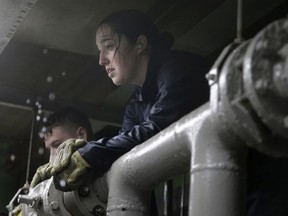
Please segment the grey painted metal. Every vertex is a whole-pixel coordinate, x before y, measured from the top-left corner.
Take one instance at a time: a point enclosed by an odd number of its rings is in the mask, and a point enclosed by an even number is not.
[[[288,98],[287,87],[288,83],[287,70],[288,48],[288,36],[287,32],[288,24],[288,18],[275,21],[267,26],[255,36],[251,42],[245,55],[244,70],[243,68],[244,76],[244,87],[247,92],[247,96],[256,112],[268,129],[281,136],[288,139],[288,128],[284,120],[287,116],[288,104]],[[282,151],[281,146],[279,151]]]
[[[210,112],[208,103],[207,103],[172,125],[166,129],[142,144],[136,147],[116,161],[112,166],[106,177],[97,179],[90,188],[98,188],[98,194],[105,195],[109,191],[107,207],[107,215],[113,216],[117,215],[130,216],[149,215],[149,208],[151,191],[157,184],[188,171],[189,169],[191,154],[191,139],[194,139],[201,125],[201,121],[209,116]],[[46,189],[40,191],[43,202],[43,207],[47,207],[46,212],[52,214],[51,208],[48,203],[51,203],[51,194],[61,193],[53,187],[52,181]],[[59,205],[65,207],[74,206],[66,203],[73,202],[78,205],[87,206],[86,201],[78,199],[73,201],[68,196],[59,194],[56,197],[64,197],[64,201],[59,201]],[[78,207],[77,211],[70,207],[69,211],[81,215],[79,211],[83,212],[87,211]],[[161,166],[161,172],[155,168]]]
[[[246,148],[245,144],[234,136],[231,136],[218,120],[211,116],[200,123],[201,125],[195,133],[197,134],[192,142],[191,168],[190,169],[191,177],[190,188],[189,211],[189,216],[243,216],[245,211],[245,176]]]
[[[34,215],[46,216],[51,215],[49,216],[59,215],[72,216],[69,212],[65,207],[63,200],[63,194],[64,192],[57,190],[56,189],[53,183],[53,178],[44,181],[35,186],[33,189],[30,189],[29,193],[30,194],[26,195],[19,196],[19,203],[21,203],[22,207],[22,214],[23,216]],[[25,203],[29,203],[28,202],[33,204],[28,205]]]
[[[33,142],[34,133],[35,129],[36,113],[37,112],[33,109],[32,110],[31,128],[30,133],[29,145],[27,161],[26,174],[25,185],[26,183],[27,187],[28,189],[29,181],[29,177],[31,161],[31,157]]]
[[[19,195],[18,200],[22,205],[22,215],[25,216],[36,214],[42,216],[58,216],[62,215],[69,216],[73,215],[82,216],[87,216],[92,215],[100,216],[105,215],[106,204],[107,200],[108,193],[107,191],[106,176],[96,179],[93,183],[89,183],[78,190],[67,192],[63,192],[55,188],[53,181],[53,177],[38,184],[35,188],[31,189],[28,195]]]
[[[13,210],[15,206],[14,207],[14,203],[18,197],[18,195],[22,192],[22,188],[20,188],[13,197],[10,201],[8,205],[6,207],[9,213],[8,214],[9,216],[13,216],[12,213]]]
[[[95,181],[93,188],[102,187],[106,192],[109,187],[108,203],[107,206],[107,215],[112,216],[149,216],[149,208],[151,191],[157,184],[188,171],[190,166],[190,157],[192,160],[190,194],[194,194],[190,198],[190,206],[198,206],[190,209],[190,215],[196,211],[196,215],[231,216],[230,208],[227,210],[226,206],[228,202],[232,210],[236,212],[242,196],[240,192],[244,186],[239,174],[241,169],[235,157],[239,151],[240,146],[229,142],[226,149],[222,143],[222,141],[218,140],[215,128],[221,128],[219,125],[211,124],[211,111],[207,103],[184,117],[151,139],[136,147],[116,161],[112,166],[106,177],[101,178]],[[77,207],[77,211],[69,205],[59,202],[58,205],[68,207],[72,215],[90,215],[79,207],[80,203],[84,207],[88,205],[82,203],[88,201],[78,199],[73,201]],[[51,185],[43,199],[43,206],[49,207],[49,215],[56,211],[51,210],[51,201],[57,198],[51,199],[51,194],[56,193]],[[210,197],[218,196],[220,193],[222,199],[214,200],[215,206],[213,205],[212,198],[208,204],[205,200]],[[68,197],[60,195],[60,197],[64,197],[64,203],[67,203]],[[216,207],[210,211],[206,204]],[[161,166],[161,172],[155,168]],[[214,140],[212,143],[204,139]],[[49,203],[47,200],[49,195],[48,191],[50,192]],[[243,153],[240,158],[246,158]],[[227,184],[231,186],[228,190]],[[105,178],[108,181],[106,186]],[[222,187],[220,182],[223,182]]]
[[[242,30],[243,28],[243,1],[241,0],[237,0],[237,32],[235,41],[238,42],[244,41],[243,40],[243,36],[242,38],[243,34]]]
[[[186,193],[187,188],[186,183],[186,173],[184,173],[182,179],[181,195],[180,200],[180,216],[184,216],[185,210],[184,212],[185,207],[186,195],[188,191]]]
[[[111,170],[108,174],[109,196],[107,207],[107,213],[111,216],[121,215],[126,216],[149,216],[149,196],[152,188],[159,183],[184,172],[189,167],[188,163],[191,155],[191,174],[190,197],[190,206],[189,211],[190,215],[221,216],[225,216],[238,215],[242,215],[244,210],[243,193],[245,186],[245,172],[245,152],[246,148],[243,142],[239,141],[229,134],[223,133],[221,122],[214,121],[208,103],[189,114],[154,137],[130,151],[114,163]],[[161,166],[161,173],[156,168]],[[221,199],[217,198],[221,193]]]
[[[195,138],[202,121],[210,115],[209,104],[206,104],[184,117],[144,143],[136,147],[116,161],[112,166],[108,174],[109,197],[107,207],[107,215],[112,216],[120,215],[127,216],[149,216],[150,192],[159,183],[186,172],[189,168],[191,153],[191,140]],[[155,167],[161,167],[161,172]]]
[[[39,0],[22,0],[18,1],[12,0],[2,0],[0,3],[0,21],[1,19],[0,28],[0,54],[1,54],[9,42],[13,37],[18,28],[21,24],[27,15],[33,7],[37,2]]]
[[[279,20],[267,26],[249,41],[243,42],[233,49],[227,57],[220,63],[216,61],[217,65],[216,68],[219,75],[219,82],[211,85],[211,90],[210,99],[212,111],[234,135],[245,141],[247,145],[267,154],[277,157],[288,156],[287,134],[288,130],[285,121],[287,115],[288,105],[287,97],[281,93],[287,92],[287,80],[285,79],[287,72],[284,70],[288,53],[287,46],[288,36],[285,34],[288,23],[285,19]],[[273,139],[273,145],[270,144]]]
[[[173,191],[173,180],[169,180],[165,182],[164,187],[163,202],[164,200],[164,216],[168,216],[173,214],[173,196],[174,198]]]

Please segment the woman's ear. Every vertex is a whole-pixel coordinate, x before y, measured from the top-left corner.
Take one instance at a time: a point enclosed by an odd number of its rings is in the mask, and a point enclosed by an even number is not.
[[[147,49],[148,43],[147,45],[147,40],[146,36],[142,35],[139,35],[136,42],[136,48],[138,51],[138,53],[142,53],[143,51]]]

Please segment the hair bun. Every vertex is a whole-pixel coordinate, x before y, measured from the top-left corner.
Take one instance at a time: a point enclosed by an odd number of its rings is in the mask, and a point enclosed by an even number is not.
[[[165,50],[169,50],[173,45],[174,43],[174,39],[173,35],[169,32],[163,32],[160,34],[159,43],[159,49]]]

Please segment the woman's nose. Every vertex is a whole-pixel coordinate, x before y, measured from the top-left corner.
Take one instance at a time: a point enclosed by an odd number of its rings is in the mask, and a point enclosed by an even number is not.
[[[99,65],[104,66],[108,64],[109,64],[109,62],[108,58],[104,55],[102,55],[104,54],[100,52],[99,55]]]

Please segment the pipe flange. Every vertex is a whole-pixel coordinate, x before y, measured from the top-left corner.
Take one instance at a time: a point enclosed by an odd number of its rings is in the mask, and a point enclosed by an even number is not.
[[[42,195],[45,190],[46,183],[47,181],[40,183],[33,188],[31,188],[29,192],[26,196],[26,200],[27,198],[33,202],[31,203],[27,202],[23,202],[23,200],[19,199],[19,203],[21,204],[22,215],[24,216],[33,215],[43,215],[45,216],[45,214],[43,211],[43,204]],[[36,206],[34,201],[36,197],[38,203]]]
[[[22,214],[23,216],[34,215],[48,216],[72,215],[68,212],[67,212],[62,202],[63,192],[59,191],[55,189],[52,177],[51,178],[40,183],[30,190],[29,194],[25,197],[31,199],[29,200],[34,200],[36,196],[38,200],[38,201],[37,205],[22,205]]]
[[[53,181],[53,177],[51,177],[46,183],[45,188],[42,194],[43,200],[43,210],[46,216],[47,215],[54,216],[58,216],[65,215],[70,216],[71,214],[67,211],[65,206],[63,202],[63,196],[64,192],[61,191],[56,189]]]
[[[286,141],[282,137],[267,133],[267,128],[263,123],[256,112],[244,87],[243,71],[245,55],[250,45],[251,41],[246,41],[236,48],[229,56],[226,60],[222,68],[219,78],[219,99],[218,112],[217,114],[219,118],[226,126],[227,130],[244,140],[248,146],[256,149],[261,152],[275,157],[286,156],[288,155]]]
[[[285,67],[287,69],[288,49],[288,19],[283,19],[273,22],[257,34],[252,40],[248,48],[244,58],[244,85],[247,96],[255,111],[262,121],[267,127],[266,133],[275,134],[287,139],[288,137],[288,91],[287,70],[285,71]]]
[[[285,51],[286,57],[284,65],[283,67],[283,64],[278,64],[274,67],[273,76],[273,80],[276,87],[280,96],[281,96],[287,100],[288,96],[288,88],[287,90],[288,82],[288,44],[284,47],[283,51]]]
[[[220,97],[219,90],[219,76],[220,76],[223,65],[230,54],[230,53],[234,51],[235,49],[239,44],[235,43],[232,43],[225,47],[209,71],[206,75],[206,79],[208,80],[210,87],[210,107],[213,113],[217,114],[219,113],[219,109],[221,109],[219,106]]]
[[[91,215],[105,215],[106,211],[107,203],[102,201],[97,189],[96,189],[91,181],[87,181],[86,184],[84,184],[77,190],[72,191],[68,192],[64,192],[63,197],[64,204],[67,209],[71,214],[72,215],[82,216]],[[94,184],[98,184],[96,183],[100,181],[100,178],[99,178],[95,180]]]
[[[220,110],[217,114],[222,121],[226,124],[227,129],[237,135],[247,143],[248,145],[253,146],[255,142],[262,142],[263,133],[257,123],[254,119],[255,114],[249,102],[244,90],[243,85],[243,65],[244,55],[250,42],[251,41],[246,41],[236,48],[229,56],[223,65],[219,79]]]

